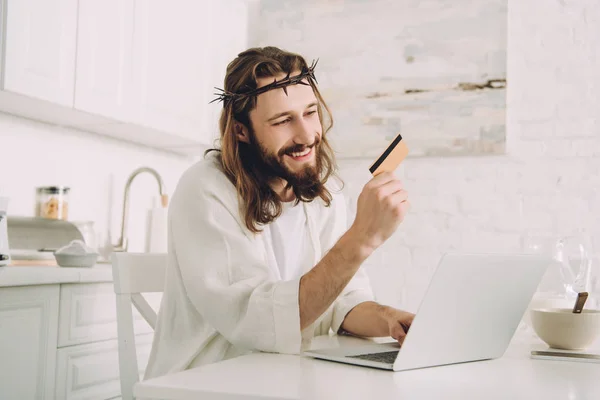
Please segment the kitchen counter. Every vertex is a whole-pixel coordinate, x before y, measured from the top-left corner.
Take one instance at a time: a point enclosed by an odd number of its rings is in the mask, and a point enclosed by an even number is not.
[[[94,266],[87,268],[70,268],[55,266],[12,266],[0,267],[0,287],[23,286],[41,285],[67,283],[82,283],[105,282],[112,282],[112,265],[108,263],[99,263]]]

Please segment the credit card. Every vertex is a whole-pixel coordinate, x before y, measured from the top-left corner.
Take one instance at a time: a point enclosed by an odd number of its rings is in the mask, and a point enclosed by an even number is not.
[[[369,170],[373,176],[375,176],[383,172],[393,172],[406,157],[408,154],[408,148],[402,138],[401,134],[398,134],[397,136],[379,157],[371,166]]]

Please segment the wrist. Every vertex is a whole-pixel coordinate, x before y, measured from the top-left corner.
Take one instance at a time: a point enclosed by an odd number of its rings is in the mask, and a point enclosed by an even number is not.
[[[375,249],[371,246],[358,234],[351,228],[339,239],[338,244],[341,248],[344,256],[348,262],[357,262],[361,263],[367,259],[372,254]]]
[[[379,320],[387,323],[392,317],[392,308],[388,306],[379,304],[380,303],[373,302],[375,307],[375,312]]]
[[[374,324],[376,324],[379,335],[377,336],[388,336],[392,325],[394,321],[394,309],[388,306],[382,305],[376,302],[370,302],[370,304],[374,318]]]

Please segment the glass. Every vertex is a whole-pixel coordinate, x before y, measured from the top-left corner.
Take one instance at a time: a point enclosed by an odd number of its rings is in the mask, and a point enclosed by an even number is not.
[[[593,254],[590,237],[584,234],[563,237],[538,235],[539,236],[525,236],[522,243],[522,252],[547,256],[552,260],[541,281],[524,317],[520,330],[526,334],[536,336],[531,325],[529,310],[544,308],[573,308],[578,292],[587,290],[591,295],[586,303],[585,308],[598,308],[598,298],[594,293],[595,287],[592,287],[594,283],[592,270],[597,260],[593,258]]]
[[[538,287],[536,296],[548,298],[563,298],[565,293],[564,286],[564,282],[559,264],[554,258],[555,252],[555,248],[558,238],[551,236],[526,236],[523,241],[522,247],[524,252],[530,254],[534,254],[548,256],[554,260],[548,267]]]
[[[575,301],[578,292],[585,291],[590,291],[593,259],[591,240],[587,235],[579,234],[565,237],[541,236],[528,236],[524,238],[523,249],[525,253],[529,253],[550,256],[553,261],[546,272],[538,288],[538,292],[553,295]]]
[[[554,257],[558,264],[564,286],[565,296],[571,300],[575,301],[579,292],[590,291],[592,262],[591,243],[589,238],[582,235],[559,238],[555,244]]]
[[[83,238],[84,243],[95,251],[98,251],[98,245],[97,236],[96,232],[94,228],[94,221],[74,221],[72,222],[80,232]]]
[[[68,211],[69,205],[68,200],[70,188],[61,186],[51,186],[47,187],[41,187],[36,189],[36,216],[44,218],[67,220],[68,218]]]

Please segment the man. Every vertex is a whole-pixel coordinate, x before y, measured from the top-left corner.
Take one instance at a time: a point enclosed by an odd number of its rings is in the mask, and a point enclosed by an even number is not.
[[[186,171],[178,184],[169,208],[169,257],[165,288],[146,377],[152,377],[226,359],[254,351],[298,354],[314,335],[341,332],[364,337],[391,336],[401,343],[415,315],[375,303],[367,276],[359,266],[396,230],[408,209],[407,192],[391,173],[380,174],[367,183],[359,197],[355,221],[348,228],[344,198],[328,179],[335,174],[335,160],[326,135],[332,124],[330,113],[317,88],[314,74],[315,64],[309,67],[301,56],[272,47],[245,50],[228,65],[224,89],[217,99],[224,101],[220,122],[220,149],[209,150],[204,158]]]

